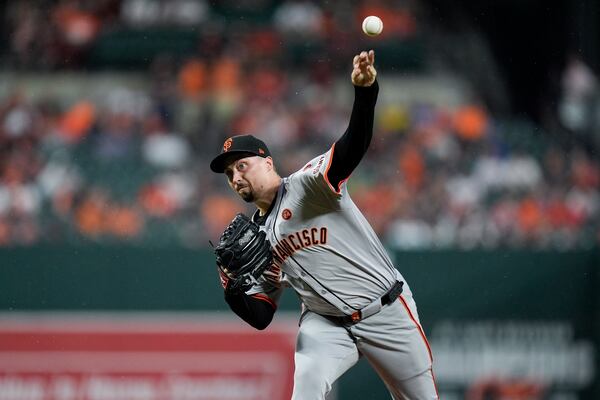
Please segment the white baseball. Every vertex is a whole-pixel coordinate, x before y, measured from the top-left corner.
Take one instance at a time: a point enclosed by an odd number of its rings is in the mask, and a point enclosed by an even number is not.
[[[383,22],[379,17],[375,16],[367,16],[363,21],[362,25],[362,29],[364,33],[370,36],[377,36],[382,32],[383,28]]]

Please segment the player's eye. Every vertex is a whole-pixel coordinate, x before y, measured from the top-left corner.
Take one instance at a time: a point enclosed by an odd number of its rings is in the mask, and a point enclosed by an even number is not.
[[[240,171],[244,171],[242,170],[246,169],[247,164],[244,162],[240,162],[237,166],[237,169]]]

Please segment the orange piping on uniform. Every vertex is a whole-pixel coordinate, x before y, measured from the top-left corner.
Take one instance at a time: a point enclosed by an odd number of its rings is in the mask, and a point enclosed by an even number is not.
[[[428,350],[430,357],[431,361],[433,361],[433,358],[430,346],[423,331],[421,326],[420,325],[416,320],[414,317],[402,295],[400,295],[399,298],[407,311],[411,319],[415,324],[419,330],[420,334],[424,341]]]
[[[423,340],[426,345],[431,360],[433,363],[433,358],[431,348],[421,327],[414,317],[402,295],[399,295],[398,297],[407,311],[411,319],[417,327]],[[437,399],[439,399],[439,394],[435,380],[435,377],[433,372],[433,368],[430,368],[431,372],[434,386],[436,393]]]
[[[255,298],[255,299],[264,301],[270,304],[275,310],[277,309],[277,305],[274,303],[272,299],[271,299],[266,295],[259,293],[255,294],[250,296],[253,298]]]
[[[339,182],[337,190],[330,182],[328,177],[328,173],[332,162],[335,149],[335,143],[334,143],[331,148],[331,152],[329,161],[324,174],[324,178],[326,182],[332,191],[339,195],[340,193],[341,195],[341,190],[339,187],[343,182],[349,178],[349,177]]]
[[[438,400],[440,399],[438,390],[436,382],[434,373],[433,372],[433,368],[430,369],[432,376],[433,382],[436,393],[437,398]]]

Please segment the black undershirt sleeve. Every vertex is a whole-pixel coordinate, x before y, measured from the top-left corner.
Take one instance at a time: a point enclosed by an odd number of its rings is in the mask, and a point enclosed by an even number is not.
[[[370,144],[373,132],[374,116],[374,112],[379,89],[378,82],[376,81],[369,87],[361,87],[355,86],[355,98],[348,128],[343,135],[335,144],[333,158],[327,172],[327,178],[332,186],[338,190],[340,182],[348,178],[352,172],[358,165],[366,152]]]
[[[379,88],[376,80],[371,87],[355,87],[355,98],[348,128],[340,139],[336,142],[332,161],[327,173],[328,180],[335,188],[339,189],[339,183],[349,177],[352,172],[357,166],[368,149],[372,136],[375,106]],[[239,294],[225,293],[225,300],[233,311],[248,324],[259,330],[263,330],[271,323],[276,309],[272,303],[259,298],[249,296],[243,293]]]
[[[265,329],[272,321],[276,309],[270,302],[247,295],[244,293],[237,294],[225,293],[225,300],[233,311],[246,322],[253,327],[259,330]]]

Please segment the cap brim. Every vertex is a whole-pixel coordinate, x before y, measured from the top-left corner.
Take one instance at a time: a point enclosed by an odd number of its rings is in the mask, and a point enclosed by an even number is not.
[[[249,151],[239,150],[233,150],[228,152],[222,153],[214,158],[211,162],[210,165],[211,170],[216,173],[223,173],[227,165],[235,160],[246,157],[251,156],[258,156],[257,154]]]

